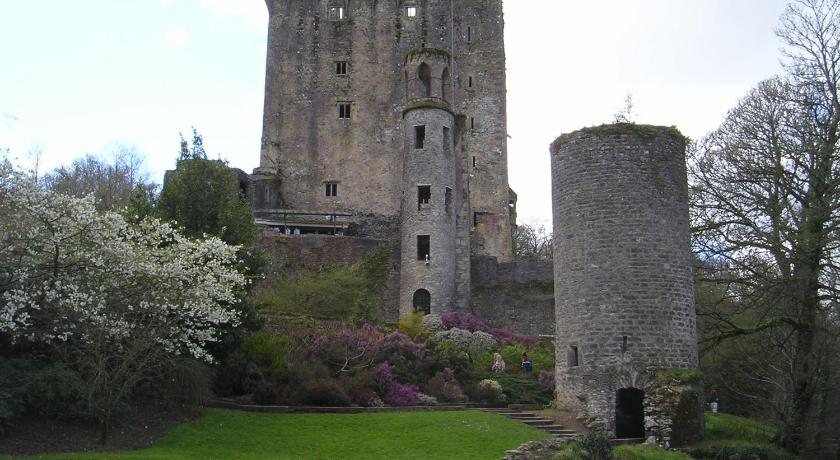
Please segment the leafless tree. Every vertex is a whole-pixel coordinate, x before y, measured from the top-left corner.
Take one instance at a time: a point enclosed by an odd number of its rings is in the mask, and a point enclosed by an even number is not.
[[[838,300],[838,259],[840,244],[840,169],[838,139],[840,135],[840,105],[838,98],[840,62],[840,0],[796,0],[787,7],[777,34],[784,41],[787,75],[762,82],[730,111],[721,127],[702,141],[692,156],[691,173],[695,245],[701,258],[708,258],[727,270],[728,295],[752,311],[749,317],[716,316],[718,333],[707,338],[714,343],[730,338],[773,331],[774,351],[784,357],[779,374],[791,379],[778,390],[785,399],[780,405],[784,424],[780,439],[782,445],[794,452],[813,451],[820,439],[808,436],[809,423],[819,411],[819,393],[831,355],[837,319],[831,312]]]

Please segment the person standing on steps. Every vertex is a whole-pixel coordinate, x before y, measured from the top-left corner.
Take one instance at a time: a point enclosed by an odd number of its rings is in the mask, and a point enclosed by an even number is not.
[[[533,368],[533,367],[532,363],[527,354],[528,353],[523,353],[522,358],[521,366],[524,372],[527,376],[530,376],[532,372]]]

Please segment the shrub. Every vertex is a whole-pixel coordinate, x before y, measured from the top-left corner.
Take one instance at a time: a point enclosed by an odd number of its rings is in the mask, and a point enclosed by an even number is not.
[[[548,391],[554,392],[555,388],[555,374],[552,369],[551,371],[542,368],[539,373],[538,380],[541,386]]]
[[[478,396],[480,401],[491,403],[502,403],[506,401],[506,399],[501,386],[497,381],[489,379],[484,379],[479,382],[478,387]]]
[[[614,458],[609,436],[605,432],[597,431],[593,431],[581,437],[579,441],[581,448],[586,454],[585,458],[593,460],[611,460]]]
[[[349,406],[351,402],[350,397],[346,394],[344,390],[335,379],[323,379],[316,382],[308,391],[303,403],[318,406],[327,406],[334,407]]]
[[[252,398],[255,404],[262,405],[278,405],[281,401],[281,397],[280,393],[274,385],[266,381],[262,381],[257,384],[254,389]]]
[[[418,398],[417,405],[422,406],[433,406],[439,404],[436,398],[432,396],[422,393],[418,393]]]
[[[469,356],[463,351],[451,340],[444,340],[433,344],[433,352],[437,365],[453,370],[456,376],[463,381],[469,376],[470,364]]]
[[[288,355],[288,337],[280,337],[274,336],[265,331],[261,331],[247,337],[241,345],[241,349],[245,357],[249,360],[257,364],[267,375],[279,377],[284,366],[284,357]]]
[[[477,317],[469,313],[463,315],[460,322],[461,326],[460,327],[467,330],[471,332],[488,332],[490,329],[484,322]]]
[[[451,312],[446,312],[441,315],[441,320],[443,324],[443,329],[448,330],[454,328],[461,328],[461,321],[460,317],[457,313]]]
[[[436,367],[434,360],[426,348],[425,344],[413,342],[408,336],[399,332],[395,332],[383,338],[377,345],[378,349],[374,362],[388,362],[392,367],[392,371],[397,380],[402,382],[418,384],[425,381],[432,376]]]
[[[419,400],[419,389],[416,385],[408,384],[395,383],[393,387],[384,400],[392,406],[413,406],[418,404]]]
[[[392,373],[392,368],[387,361],[379,364],[375,369],[374,372],[373,380],[380,394],[385,395],[389,394],[396,383]]]
[[[423,320],[424,316],[421,312],[415,312],[403,316],[398,320],[397,327],[398,330],[409,337],[413,340],[423,341],[429,336],[430,332]]]
[[[490,379],[498,382],[502,387],[506,398],[506,402],[512,404],[539,404],[544,405],[553,400],[553,392],[545,389],[534,379],[519,377],[513,374],[498,373],[484,373],[475,375],[476,378]]]
[[[459,383],[456,378],[453,370],[449,368],[445,368],[442,372],[438,372],[428,383],[426,387],[428,394],[435,397],[439,401],[447,403],[460,403],[466,400],[464,393]]]
[[[472,336],[470,344],[470,350],[471,354],[480,354],[486,351],[492,350],[496,348],[498,344],[494,337],[486,332],[478,331],[472,333]]]
[[[444,330],[444,325],[440,315],[434,314],[430,314],[423,317],[423,325],[426,327],[430,334],[433,334]]]

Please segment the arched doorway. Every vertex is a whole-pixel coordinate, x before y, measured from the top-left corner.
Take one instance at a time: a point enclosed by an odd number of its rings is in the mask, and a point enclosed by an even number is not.
[[[414,293],[413,298],[413,307],[416,312],[421,312],[424,314],[430,314],[431,298],[430,292],[424,289],[419,289]]]
[[[616,405],[615,416],[616,438],[645,438],[644,415],[643,401],[644,399],[644,391],[636,388],[619,389],[616,393]]]

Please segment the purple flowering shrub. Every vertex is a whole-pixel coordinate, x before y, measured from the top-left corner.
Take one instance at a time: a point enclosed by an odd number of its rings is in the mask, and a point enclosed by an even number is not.
[[[444,329],[461,328],[461,319],[459,314],[454,312],[446,312],[441,315],[441,319],[443,323]]]
[[[408,384],[395,383],[393,387],[386,397],[385,402],[392,406],[410,406],[417,405],[419,399],[419,389],[416,385]]]
[[[379,393],[386,395],[390,393],[396,383],[392,373],[392,368],[387,361],[375,366],[373,379]]]
[[[464,402],[466,398],[460,385],[455,376],[455,372],[451,369],[447,367],[441,372],[436,373],[434,377],[430,379],[426,386],[426,392],[441,402],[454,403]]]

